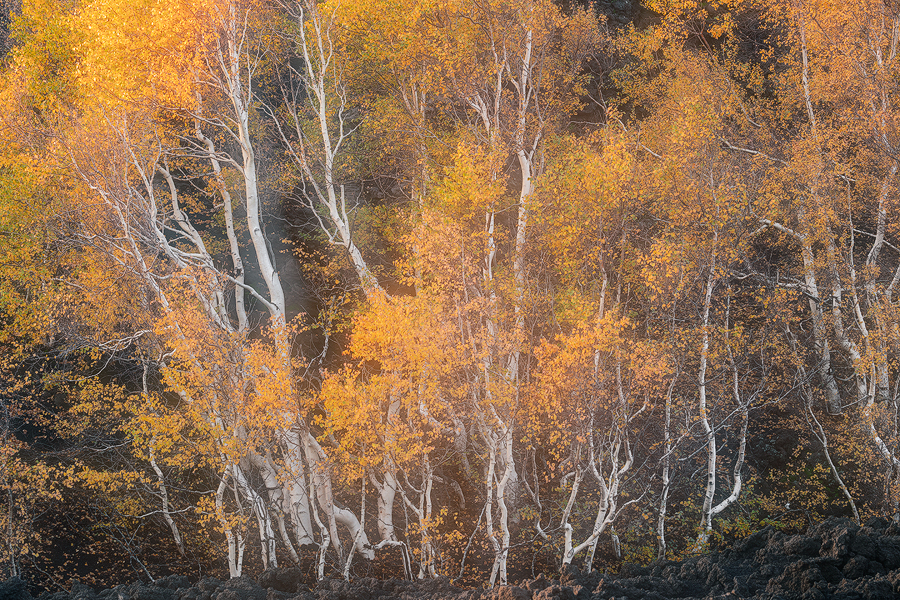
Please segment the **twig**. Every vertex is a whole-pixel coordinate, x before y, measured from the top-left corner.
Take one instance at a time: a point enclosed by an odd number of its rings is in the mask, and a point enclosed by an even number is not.
[[[468,551],[469,551],[475,535],[480,528],[480,524],[487,506],[487,504],[485,503],[477,521],[476,526],[469,538],[467,545],[462,556],[460,569],[459,578],[462,578],[464,571],[465,563]]]

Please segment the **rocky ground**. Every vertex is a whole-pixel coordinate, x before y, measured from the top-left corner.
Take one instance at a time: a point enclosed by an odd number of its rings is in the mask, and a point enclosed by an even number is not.
[[[311,588],[301,583],[301,571],[292,568],[268,570],[255,579],[244,577],[223,581],[206,577],[192,586],[186,577],[170,576],[150,584],[137,582],[98,592],[78,583],[68,592],[44,593],[38,600],[609,600],[717,598],[800,599],[863,599],[900,598],[900,525],[874,518],[862,527],[843,519],[831,519],[811,528],[805,535],[788,535],[767,528],[735,543],[730,549],[677,562],[660,560],[646,567],[626,565],[618,575],[582,574],[572,570],[551,581],[543,577],[493,589],[466,590],[453,585],[447,578],[418,582],[364,578],[353,581],[326,580]],[[0,584],[0,600],[31,600],[24,582],[15,578]]]

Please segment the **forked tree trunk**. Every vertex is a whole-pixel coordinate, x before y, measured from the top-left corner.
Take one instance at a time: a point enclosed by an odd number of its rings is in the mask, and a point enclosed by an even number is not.
[[[368,560],[374,559],[374,553],[359,520],[352,511],[337,506],[334,502],[330,468],[327,458],[320,444],[309,432],[305,431],[301,435],[304,446],[304,453],[311,472],[311,486],[319,506],[328,520],[328,529],[332,544],[342,564],[345,559],[342,546],[337,529],[338,524],[344,526],[348,531],[357,551]]]
[[[575,556],[584,550],[588,550],[585,560],[585,572],[592,572],[594,556],[600,537],[615,520],[619,512],[618,499],[622,477],[629,471],[633,463],[633,453],[625,437],[628,433],[618,427],[605,453],[608,458],[604,459],[604,450],[596,448],[594,431],[589,434],[589,464],[591,472],[599,485],[600,498],[597,512],[590,535],[576,546],[573,541],[574,529],[566,522],[564,529],[564,543],[562,561],[563,569],[571,564]],[[609,461],[608,476],[602,463]],[[624,460],[620,457],[624,451]]]
[[[238,463],[233,463],[231,468],[233,478],[242,495],[249,501],[252,510],[257,520],[259,532],[263,564],[263,568],[278,567],[276,552],[276,539],[272,523],[271,515],[263,499],[252,486]]]
[[[255,467],[264,483],[268,500],[267,505],[271,514],[271,518],[275,519],[282,542],[295,564],[300,565],[300,558],[286,529],[285,517],[289,509],[286,505],[286,497],[275,466],[270,456],[262,456],[250,450],[247,455],[248,462]]]
[[[712,527],[712,520],[715,516],[723,511],[737,501],[742,490],[742,470],[745,457],[749,416],[749,402],[740,404],[739,413],[741,417],[741,427],[738,440],[738,455],[735,460],[733,471],[733,484],[731,493],[718,504],[711,508],[707,521],[710,531]],[[737,376],[735,373],[735,387],[737,387]],[[741,402],[739,396],[737,401]]]

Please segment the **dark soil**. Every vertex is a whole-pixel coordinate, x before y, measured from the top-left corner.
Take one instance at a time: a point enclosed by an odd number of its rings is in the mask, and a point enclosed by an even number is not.
[[[225,581],[206,577],[192,586],[185,576],[170,576],[148,584],[138,582],[97,592],[86,585],[75,584],[69,592],[44,593],[39,600],[590,600],[722,598],[795,599],[900,599],[900,526],[875,517],[862,528],[845,519],[829,519],[801,535],[789,535],[767,528],[737,542],[729,549],[681,561],[657,561],[646,567],[625,565],[618,575],[583,574],[571,569],[557,580],[541,577],[511,586],[473,590],[456,587],[446,578],[417,582],[363,578],[349,582],[327,579],[310,588],[302,583],[303,574],[297,567],[264,571],[257,579],[243,577]],[[32,600],[24,582],[15,577],[0,585],[0,600]]]

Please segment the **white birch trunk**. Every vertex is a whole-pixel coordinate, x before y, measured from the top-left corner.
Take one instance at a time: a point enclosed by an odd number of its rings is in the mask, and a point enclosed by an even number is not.
[[[400,411],[400,398],[392,392],[385,417],[381,425],[384,429],[383,438],[386,451],[382,461],[381,470],[382,478],[380,482],[374,475],[370,473],[372,482],[378,491],[377,502],[377,526],[381,542],[392,542],[397,541],[393,521],[393,512],[398,486],[397,474],[398,470],[391,453],[397,443],[394,427]]]
[[[811,240],[808,235],[799,233],[781,224],[765,219],[759,220],[763,226],[761,230],[770,227],[789,235],[797,240],[801,247],[801,257],[803,264],[803,275],[804,279],[803,290],[807,298],[813,323],[813,347],[817,362],[817,370],[825,395],[826,407],[829,414],[837,415],[842,413],[841,398],[833,372],[830,344],[826,332],[824,315],[821,305],[822,299],[820,295],[815,269],[815,256]],[[806,220],[805,210],[801,204],[798,208],[798,217],[802,225]]]
[[[374,294],[384,293],[368,266],[353,238],[344,187],[340,185],[335,163],[349,134],[345,120],[346,97],[344,84],[340,77],[341,69],[334,52],[331,29],[334,23],[322,17],[315,0],[301,0],[295,4],[286,5],[290,14],[299,21],[299,45],[303,55],[303,66],[299,69],[289,67],[293,75],[303,81],[306,93],[301,98],[284,88],[283,95],[291,122],[283,124],[274,112],[269,112],[291,157],[305,176],[304,190],[308,207],[313,211],[321,231],[328,239],[330,243],[343,246],[360,281],[363,292],[370,300]],[[317,123],[317,141],[307,141],[303,126],[304,111],[312,111]],[[321,156],[310,156],[311,146],[321,150]],[[309,38],[305,27],[307,23],[312,26],[313,38]],[[321,173],[313,172],[312,164],[320,164]],[[332,116],[336,119],[336,124],[329,123]]]
[[[802,252],[807,285],[810,296],[810,307],[813,314],[813,324],[815,344],[820,356],[820,370],[826,395],[826,404],[829,414],[837,415],[842,413],[840,395],[833,374],[828,343],[824,333],[824,321],[818,304],[821,300],[815,280],[812,242],[806,234],[801,239]],[[811,134],[818,147],[821,161],[821,149],[818,138],[817,120],[811,99],[809,83],[809,72],[805,18],[801,11],[796,14],[801,46],[801,80],[804,98],[811,129]],[[798,209],[799,222],[805,226],[806,216],[802,202]],[[815,200],[818,181],[813,181],[813,195]],[[817,304],[813,306],[814,299]]]
[[[304,471],[303,456],[303,448],[300,433],[295,429],[290,429],[282,433],[282,441],[285,451],[284,455],[287,471],[284,486],[287,495],[290,499],[288,509],[291,522],[293,526],[295,540],[299,546],[310,545],[315,543],[311,519],[309,495]]]
[[[331,477],[327,458],[321,446],[309,432],[302,432],[302,437],[306,459],[312,474],[312,488],[315,493],[318,504],[328,519],[329,523],[328,527],[332,543],[343,564],[344,561],[343,550],[336,526],[339,524],[347,528],[358,552],[368,560],[374,559],[374,553],[369,544],[369,540],[361,526],[360,521],[352,511],[339,507],[334,503]]]
[[[316,502],[312,501],[310,505],[312,516],[322,536],[322,541],[319,547],[316,574],[317,572],[317,581],[324,579],[324,569],[327,550],[331,542],[329,527],[324,524],[320,518]],[[314,491],[314,485],[311,480],[307,489]],[[305,474],[301,472],[301,477],[305,480]]]
[[[601,509],[606,511],[601,520],[601,514],[599,510],[594,529],[602,531],[615,520],[618,501],[619,485],[622,476],[630,469],[633,462],[633,456],[629,441],[627,428],[630,421],[635,415],[628,415],[628,402],[622,379],[622,364],[620,350],[617,348],[616,381],[616,386],[619,405],[624,422],[623,426],[613,425],[616,432],[615,440],[613,444],[614,450],[610,452],[610,481],[606,483],[601,475],[602,464],[597,468],[593,438],[591,438],[590,453],[592,472],[601,485]],[[585,563],[585,570],[589,574],[592,570],[594,558],[599,541],[599,531],[589,543]],[[611,531],[612,542],[617,558],[621,558],[618,536]],[[622,467],[618,465],[619,455],[624,445],[626,459]],[[646,403],[637,415],[647,407]],[[599,456],[602,462],[602,450]],[[608,506],[604,509],[604,503]]]
[[[278,567],[276,551],[276,539],[272,524],[271,516],[267,506],[263,499],[250,484],[238,463],[233,463],[231,469],[237,488],[248,501],[257,520],[259,532],[263,564],[263,568]]]
[[[593,560],[600,535],[615,521],[619,511],[618,503],[619,487],[622,478],[630,469],[633,463],[633,454],[625,437],[627,433],[617,428],[613,435],[613,441],[610,447],[606,449],[609,463],[609,476],[604,475],[604,450],[595,448],[595,432],[589,433],[589,464],[591,471],[600,487],[600,499],[597,512],[590,535],[576,546],[573,541],[573,528],[568,523],[564,526],[565,534],[562,562],[563,569],[571,564],[574,557],[584,550],[588,550],[585,562],[585,569],[588,573],[592,571]],[[624,450],[625,458],[620,463],[620,456]]]
[[[421,553],[420,568],[418,576],[420,579],[427,576],[431,578],[437,577],[436,566],[436,555],[431,528],[433,508],[432,495],[434,479],[433,470],[427,453],[423,463],[424,489],[420,496],[419,510],[415,512],[420,516],[421,541],[420,552]]]
[[[865,272],[868,278],[865,286],[870,312],[875,315],[875,326],[882,337],[889,335],[884,325],[884,319],[878,306],[879,290],[875,289],[879,270],[877,262],[884,243],[885,232],[887,217],[887,203],[899,166],[896,161],[892,161],[890,169],[882,184],[879,197],[875,239],[866,259]],[[882,402],[889,401],[891,397],[890,388],[890,372],[887,360],[887,350],[884,344],[880,342],[876,360],[876,368],[874,377],[877,383],[877,401]]]
[[[486,498],[484,507],[486,530],[487,536],[495,557],[490,578],[490,583],[492,587],[496,580],[500,564],[500,560],[501,547],[495,535],[493,514],[494,492],[494,484],[496,464],[497,442],[492,431],[485,436],[487,444],[487,466],[485,476],[485,480]]]
[[[576,459],[576,469],[573,475],[573,483],[560,522],[560,526],[564,532],[563,565],[569,565],[574,557],[573,538],[573,527],[569,522],[569,518],[576,501],[580,487],[584,477],[584,471],[578,463],[581,459]]]
[[[813,321],[813,344],[818,360],[818,371],[826,396],[826,407],[829,414],[838,415],[842,413],[842,409],[840,395],[833,372],[830,346],[825,329],[823,312],[820,304],[822,300],[819,291],[815,274],[815,261],[811,243],[804,237],[801,242],[802,246],[801,253],[804,266],[804,276],[808,298],[808,303]]]
[[[530,199],[534,191],[534,178],[533,160],[540,134],[538,133],[531,148],[526,148],[525,137],[528,115],[532,98],[535,92],[531,79],[533,32],[528,28],[525,39],[525,50],[520,71],[517,76],[511,79],[518,96],[518,110],[514,143],[515,153],[519,164],[521,177],[513,261],[514,293],[514,347],[508,362],[508,376],[511,381],[517,381],[518,377],[521,345],[524,341],[525,325],[524,303],[525,299],[525,255]]]
[[[262,479],[265,486],[268,499],[267,505],[274,517],[283,543],[295,564],[300,565],[300,558],[287,531],[285,520],[286,513],[290,511],[285,502],[286,498],[277,470],[270,456],[262,456],[251,450],[246,454],[250,464],[254,466]]]
[[[862,356],[858,346],[850,337],[845,327],[842,308],[843,296],[843,287],[836,263],[837,257],[837,251],[830,225],[827,229],[828,241],[826,245],[827,249],[827,258],[832,280],[832,320],[835,337],[839,345],[849,357],[853,366],[857,392],[857,402],[864,403],[867,396],[866,368],[862,363]],[[867,338],[867,330],[864,320],[860,320],[862,335]],[[851,273],[853,268],[851,263]]]
[[[702,510],[698,544],[701,548],[706,546],[712,529],[711,514],[716,488],[716,466],[717,461],[715,432],[710,423],[708,409],[706,382],[706,373],[708,364],[709,342],[709,316],[712,293],[716,282],[715,272],[716,264],[714,253],[712,263],[709,268],[704,299],[702,322],[702,342],[698,375],[698,389],[700,418],[704,433],[707,453],[707,475],[706,490]]]
[[[710,530],[713,518],[738,500],[742,487],[742,470],[745,457],[749,416],[750,400],[742,400],[739,384],[739,374],[730,346],[728,350],[729,361],[732,373],[732,394],[741,416],[741,427],[738,439],[738,454],[735,460],[733,472],[733,484],[731,494],[711,509],[709,519]]]
[[[500,441],[504,459],[504,468],[503,473],[497,485],[497,502],[500,513],[499,517],[500,541],[500,552],[495,563],[496,572],[499,577],[499,583],[502,587],[508,584],[507,563],[511,536],[509,526],[509,508],[507,500],[507,488],[515,479],[515,474],[512,450],[512,426],[506,426],[503,431],[503,437]],[[492,576],[491,585],[498,581]]]
[[[380,482],[373,474],[370,478],[378,491],[377,500],[377,525],[380,541],[385,542],[397,541],[393,520],[393,508],[398,488],[398,482],[396,478],[396,470],[391,459],[387,456],[381,472],[383,478]]]
[[[214,178],[223,202],[223,211],[234,273],[235,314],[237,318],[238,331],[245,331],[248,325],[245,302],[245,273],[238,239],[235,230],[233,212],[233,201],[222,174],[221,164],[218,158],[213,142],[201,132],[199,121],[196,130],[196,136],[205,146],[208,158],[213,168]]]
[[[228,465],[221,477],[215,496],[215,504],[220,523],[226,537],[227,543],[227,557],[229,569],[229,575],[231,578],[240,577],[242,573],[242,567],[244,548],[244,541],[240,532],[234,532],[224,511],[224,495],[227,488],[228,480],[231,476],[231,465]]]
[[[679,375],[677,371],[673,376],[667,391],[665,399],[664,426],[664,449],[662,479],[662,488],[660,496],[660,505],[657,525],[658,547],[657,558],[665,559],[667,551],[665,532],[667,509],[667,502],[671,484],[670,473],[673,448],[671,428],[672,402],[672,395]]]
[[[366,504],[365,474],[361,478],[361,495],[360,510],[361,520],[353,538],[353,544],[352,544],[346,560],[343,566],[343,577],[345,581],[349,581],[349,575],[355,551],[360,544],[361,536],[364,535]]]

